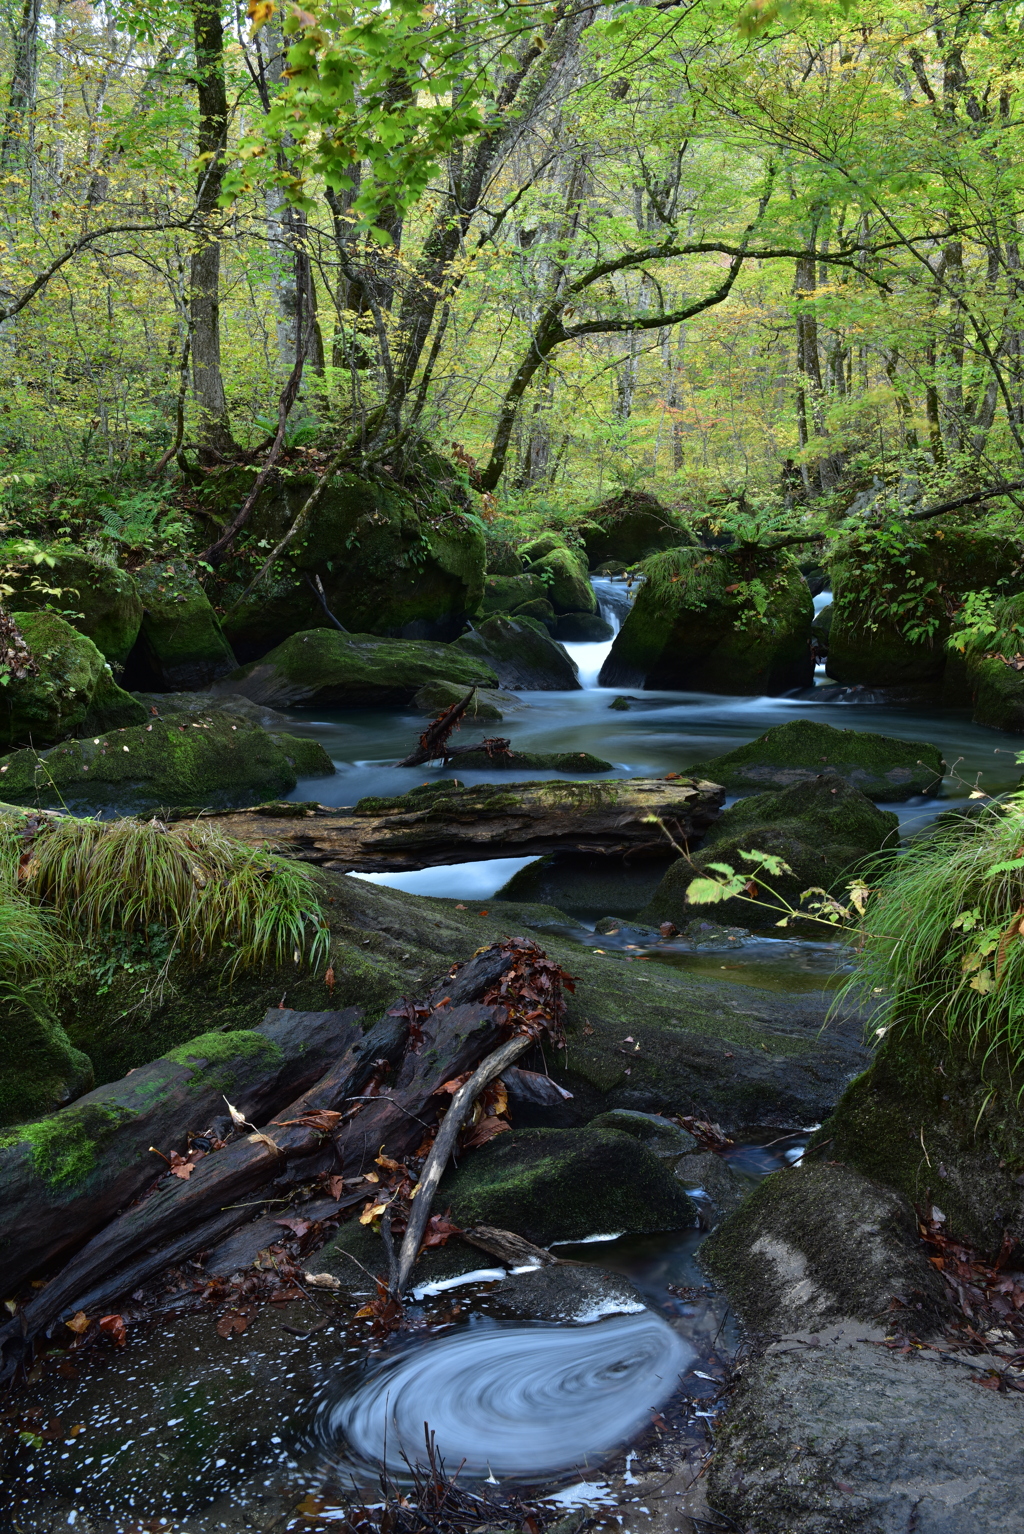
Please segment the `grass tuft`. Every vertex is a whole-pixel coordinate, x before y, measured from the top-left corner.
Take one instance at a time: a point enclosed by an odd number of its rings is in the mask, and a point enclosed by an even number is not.
[[[941,1031],[953,1043],[986,1057],[996,1050],[1005,1050],[1013,1072],[1024,1074],[1024,796],[1015,795],[986,807],[977,819],[937,830],[869,879],[871,890],[860,929],[862,944],[857,970],[839,994],[872,1004],[870,1027],[877,1034]]]
[[[315,894],[310,870],[267,852],[244,845],[199,822],[166,826],[158,821],[66,819],[49,817],[25,836],[24,821],[0,820],[0,889],[19,890],[35,921],[48,909],[71,936],[101,942],[118,933],[145,939],[156,928],[167,932],[171,958],[201,964],[223,953],[228,977],[244,969],[319,961],[328,953],[329,931]]]

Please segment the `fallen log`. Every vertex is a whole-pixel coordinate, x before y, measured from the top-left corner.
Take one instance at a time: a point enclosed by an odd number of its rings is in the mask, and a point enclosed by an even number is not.
[[[647,849],[663,853],[668,845],[652,817],[662,820],[680,844],[695,845],[719,814],[726,790],[710,782],[681,778],[605,780],[585,783],[561,780],[456,786],[449,783],[434,784],[391,799],[364,799],[352,809],[341,811],[318,805],[263,806],[203,816],[229,835],[253,845],[270,845],[290,856],[325,867],[357,872],[412,870],[486,858],[538,856],[557,851],[591,852],[620,857]]]
[[[304,1013],[272,1007],[256,1029],[202,1035],[111,1084],[98,1088],[40,1123],[11,1129],[0,1155],[0,1292],[10,1295],[25,1280],[84,1241],[154,1182],[165,1168],[159,1155],[186,1151],[188,1131],[200,1133],[226,1114],[225,1097],[238,1106],[246,1118],[257,1124],[320,1079],[331,1064],[361,1036],[361,1009]]]

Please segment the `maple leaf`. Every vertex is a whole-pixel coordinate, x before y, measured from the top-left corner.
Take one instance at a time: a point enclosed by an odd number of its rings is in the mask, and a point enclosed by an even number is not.
[[[461,1234],[461,1228],[450,1222],[450,1208],[444,1215],[438,1214],[432,1215],[428,1223],[422,1242],[422,1248],[430,1248],[443,1246],[451,1236]]]
[[[226,1339],[235,1333],[241,1333],[245,1331],[249,1323],[250,1317],[247,1312],[228,1312],[221,1316],[217,1323],[216,1330],[219,1336]]]

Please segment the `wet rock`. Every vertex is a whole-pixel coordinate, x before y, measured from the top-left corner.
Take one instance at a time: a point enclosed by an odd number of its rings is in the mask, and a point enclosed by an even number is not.
[[[845,1319],[886,1324],[894,1299],[911,1314],[914,1330],[920,1334],[933,1330],[949,1313],[944,1286],[919,1239],[914,1209],[902,1195],[871,1181],[849,1166],[806,1159],[805,1164],[772,1174],[757,1186],[739,1213],[726,1220],[701,1246],[701,1264],[725,1289],[746,1327],[758,1333],[808,1331]]]
[[[629,711],[632,704],[640,700],[628,695],[619,695],[608,705],[609,709],[616,711]]]
[[[59,605],[67,614],[67,621],[80,633],[91,639],[106,661],[117,667],[123,665],[138,635],[143,615],[143,604],[132,575],[78,548],[56,545],[46,547],[45,554],[55,563],[15,565],[6,578],[14,590],[6,605],[13,614],[36,611],[50,604]],[[62,594],[56,599],[42,588],[55,588]]]
[[[810,684],[813,671],[810,646],[813,602],[799,569],[784,551],[711,551],[696,548],[672,550],[645,562],[646,577],[600,672],[600,685],[752,695],[781,693]]]
[[[759,794],[739,801],[725,812],[705,836],[701,849],[691,860],[680,859],[671,865],[647,906],[639,914],[648,921],[670,920],[681,928],[692,916],[694,906],[685,896],[693,879],[707,875],[709,863],[723,863],[737,869],[745,867],[742,851],[758,851],[783,858],[793,873],[759,877],[757,902],[737,896],[714,905],[715,913],[726,920],[773,920],[786,914],[785,902],[798,908],[803,892],[815,886],[829,890],[848,877],[872,854],[898,843],[898,817],[892,812],[879,810],[865,795],[831,772],[775,793]]]
[[[1024,1517],[1024,1395],[979,1389],[976,1370],[920,1349],[908,1358],[879,1346],[881,1335],[849,1323],[773,1344],[763,1360],[746,1369],[737,1398],[716,1431],[716,1451],[710,1466],[709,1502],[716,1511],[751,1534],[847,1534],[851,1529],[870,1534],[963,1534],[1021,1534]]]
[[[146,564],[135,570],[135,582],[144,607],[139,637],[126,666],[126,684],[136,689],[150,687],[171,691],[202,688],[231,672],[236,660],[209,599],[183,558]]]
[[[702,918],[696,918],[686,923],[677,936],[697,949],[720,950],[735,946],[750,936],[749,929],[738,926],[725,925]]]
[[[157,715],[164,717],[181,714],[210,716],[214,712],[231,713],[272,732],[279,731],[290,732],[295,724],[294,718],[266,705],[256,703],[241,694],[226,692],[218,689],[216,695],[206,691],[168,693],[138,692],[133,695],[144,708],[148,719]]]
[[[278,733],[274,735],[240,717],[218,712],[181,722],[176,717],[69,742],[40,753],[22,749],[0,762],[4,794],[9,802],[69,808],[113,804],[125,813],[163,806],[184,805],[216,807],[278,797],[294,789],[299,778],[332,775],[335,767],[318,741]]]
[[[620,911],[620,915],[603,918],[614,925],[601,929],[606,932],[618,931],[628,919],[652,897],[668,865],[668,860],[655,858],[632,859],[628,861],[599,854],[556,852],[537,860],[514,874],[497,894],[503,900],[551,904],[572,914],[593,918],[599,912]],[[650,933],[645,931],[643,941],[649,940]]]
[[[625,568],[664,549],[693,542],[691,536],[675,523],[670,512],[653,496],[644,492],[626,490],[591,510],[579,530],[588,558],[590,568],[601,573],[618,574]],[[610,563],[614,568],[605,570]]]
[[[555,1240],[578,1240],[602,1233],[644,1232],[687,1228],[695,1222],[696,1208],[669,1171],[640,1141],[615,1129],[521,1129],[497,1137],[444,1176],[438,1195],[439,1207],[451,1206],[453,1219],[462,1226],[485,1224],[512,1231],[543,1247]]]
[[[138,719],[142,715],[138,705],[114,683],[109,667],[95,644],[63,619],[42,611],[21,613],[16,621],[33,657],[38,674],[12,679],[0,692],[0,749],[31,743],[35,749],[44,748],[85,728],[94,706],[98,713]],[[10,800],[9,783],[3,781],[3,795]]]
[[[610,1315],[638,1313],[648,1307],[640,1293],[628,1279],[588,1264],[578,1263],[560,1263],[523,1273],[510,1274],[496,1285],[488,1297],[488,1309],[496,1309],[511,1318],[566,1324],[589,1324]]]
[[[927,743],[913,742],[852,729],[840,729],[808,719],[799,719],[771,728],[760,737],[731,752],[687,768],[687,773],[723,784],[730,792],[786,787],[816,778],[824,772],[836,775],[871,799],[895,802],[938,791],[946,765],[937,747]]]
[[[705,1199],[718,1218],[732,1213],[743,1205],[751,1192],[751,1180],[736,1172],[723,1157],[710,1150],[698,1150],[680,1158],[675,1167],[675,1174],[692,1197]]]
[[[554,628],[555,637],[562,643],[586,643],[603,642],[613,637],[613,630],[611,624],[597,613],[570,612],[558,618]]]
[[[486,657],[481,658],[455,646],[318,629],[293,635],[260,660],[234,671],[222,690],[241,693],[253,701],[279,707],[312,706],[337,707],[408,704],[423,685],[440,680],[459,686],[463,697],[473,684],[494,688],[498,680]]]
[[[549,633],[553,632],[557,622],[555,610],[550,601],[545,596],[524,602],[514,610],[512,616],[519,618],[532,619],[542,624]]]
[[[1020,585],[1021,550],[1015,540],[971,529],[925,527],[907,536],[905,549],[893,551],[879,541],[878,533],[868,530],[849,537],[832,560],[833,616],[828,638],[827,674],[837,682],[872,687],[940,687],[946,665],[951,610],[969,591],[989,588],[997,592],[1014,592]],[[891,617],[893,598],[907,599],[911,574],[922,593],[916,609]]]
[[[463,656],[494,673],[502,686],[516,690],[579,690],[580,686],[575,666],[563,648],[553,640],[539,621],[525,617],[506,618],[495,616],[480,624],[475,631],[459,638],[451,648],[453,656]]]
[[[590,1121],[589,1128],[603,1128],[614,1129],[630,1135],[639,1140],[655,1155],[661,1159],[674,1161],[699,1147],[697,1140],[679,1125],[662,1115],[651,1114],[619,1109],[601,1115]]]
[[[475,694],[473,701],[464,718],[464,723],[468,723],[477,718],[488,720],[501,720],[506,713],[516,711],[529,706],[514,693],[497,689],[479,688]],[[462,700],[468,690],[453,682],[445,681],[435,681],[426,684],[417,691],[412,700],[412,707],[417,711],[435,716]]]
[[[597,607],[596,597],[588,578],[586,562],[569,547],[555,547],[532,562],[529,567],[530,573],[539,577],[544,585],[544,593],[557,613],[596,613]]]

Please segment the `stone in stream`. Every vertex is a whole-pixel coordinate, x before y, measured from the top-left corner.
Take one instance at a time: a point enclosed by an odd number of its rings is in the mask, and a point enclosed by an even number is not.
[[[143,619],[143,604],[133,576],[93,554],[72,546],[52,545],[44,549],[47,560],[53,559],[53,564],[15,563],[4,577],[13,590],[6,603],[10,612],[19,614],[58,604],[73,627],[92,641],[106,661],[117,667],[123,666],[136,640]]]
[[[142,707],[115,683],[108,663],[93,642],[55,614],[43,611],[17,614],[16,623],[31,653],[35,673],[12,678],[7,686],[0,689],[0,749],[32,744],[34,753],[85,729],[139,723],[146,716]],[[0,796],[10,797],[7,784],[0,776]]]
[[[554,627],[554,637],[562,643],[599,643],[612,639],[614,631],[610,623],[597,613],[570,612],[558,617]]]
[[[903,740],[854,729],[841,729],[803,717],[772,728],[754,740],[726,754],[686,768],[687,773],[720,783],[729,791],[780,789],[818,777],[824,772],[837,775],[871,799],[897,803],[916,795],[938,791],[946,765],[937,747],[928,743]]]
[[[414,640],[384,638],[370,634],[343,634],[331,629],[316,629],[293,634],[270,653],[232,673],[219,689],[227,693],[240,693],[255,702],[279,708],[304,707],[390,706],[408,704],[425,684],[441,681],[457,684],[463,696],[473,684],[493,689],[499,680],[485,658],[473,657],[457,646]]]
[[[517,711],[530,706],[514,693],[499,689],[481,688],[476,691],[472,703],[464,716],[463,723],[468,724],[476,719],[491,720],[501,720],[506,713]],[[436,716],[455,704],[461,702],[468,690],[454,682],[438,680],[424,684],[412,698],[412,708],[418,712],[430,714]]]
[[[205,591],[183,558],[148,563],[135,570],[135,582],[144,607],[139,637],[126,666],[126,684],[135,688],[154,687],[170,691],[202,688],[231,672],[237,662],[223,631],[218,617]]]
[[[176,716],[65,743],[43,752],[20,750],[0,761],[0,783],[7,802],[71,808],[114,804],[122,813],[176,805],[226,807],[248,800],[274,798],[290,792],[301,778],[332,775],[336,769],[319,741],[279,733],[272,735],[244,718],[213,710],[185,721]]]
[[[543,586],[542,594],[549,599],[556,613],[597,613],[596,596],[588,578],[586,561],[573,550],[561,543],[549,546],[551,540],[543,539],[522,547],[519,553],[529,561],[528,573],[539,578]]]
[[[813,671],[810,646],[813,603],[804,578],[786,551],[740,549],[721,551],[685,547],[657,555],[644,563],[645,579],[602,667],[598,684],[736,695],[781,694],[810,684]]]
[[[542,624],[549,634],[553,632],[557,621],[555,610],[550,601],[545,597],[538,597],[525,602],[513,610],[512,616],[516,618],[532,619]]]
[[[588,1128],[613,1129],[630,1135],[639,1140],[659,1159],[673,1161],[699,1149],[698,1142],[693,1135],[663,1115],[643,1113],[622,1109],[617,1109],[598,1116],[590,1121]]]
[[[564,691],[581,689],[576,667],[564,649],[550,637],[543,624],[532,618],[518,616],[511,618],[495,616],[479,624],[474,631],[461,637],[451,648],[453,652],[471,658],[476,664],[491,668],[502,686],[516,690]]]
[[[714,904],[715,917],[727,921],[765,921],[785,915],[785,902],[799,909],[802,893],[815,887],[843,894],[842,881],[852,876],[872,854],[898,846],[898,818],[894,812],[879,810],[866,796],[831,771],[778,792],[758,794],[738,801],[707,831],[701,849],[690,859],[680,859],[672,864],[640,917],[653,922],[669,920],[681,928],[700,908],[687,900],[687,889],[697,877],[715,877],[715,862],[748,872],[756,881],[756,904],[739,896]],[[742,852],[760,852],[783,858],[792,873],[773,876],[756,874],[755,864],[741,856]]]
[[[147,719],[157,716],[166,718],[178,714],[210,716],[211,712],[226,713],[240,717],[273,733],[280,732],[291,733],[296,723],[294,717],[263,704],[258,704],[240,694],[232,694],[218,690],[215,697],[209,690],[191,692],[160,693],[156,692],[138,692],[132,695],[145,707]]]
[[[586,519],[578,528],[592,571],[610,562],[615,566],[613,574],[667,548],[693,543],[692,536],[674,521],[673,514],[652,495],[642,491],[626,490],[589,511]]]

